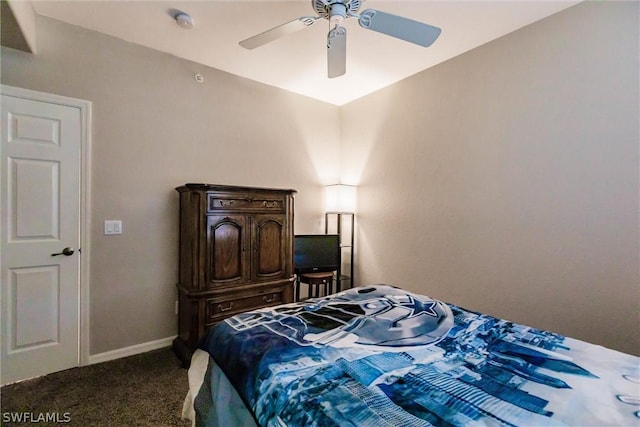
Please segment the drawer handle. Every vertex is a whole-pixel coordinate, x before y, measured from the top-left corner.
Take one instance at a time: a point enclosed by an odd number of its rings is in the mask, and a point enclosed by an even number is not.
[[[219,203],[221,207],[229,207],[233,205],[234,204],[234,200],[227,201],[223,200],[219,200]]]
[[[220,312],[223,312],[231,310],[233,306],[233,302],[229,302],[228,306],[226,306],[226,307],[221,304],[218,305]]]
[[[273,302],[276,298],[276,296],[277,295],[273,294],[269,296],[263,296],[263,301],[267,303]]]
[[[267,200],[263,201],[263,206],[267,208],[271,208],[278,207],[278,201],[265,201]]]

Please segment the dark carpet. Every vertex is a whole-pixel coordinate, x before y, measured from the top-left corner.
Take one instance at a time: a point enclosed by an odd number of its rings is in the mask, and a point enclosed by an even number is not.
[[[1,387],[1,413],[0,424],[4,426],[48,425],[91,426],[190,426],[189,422],[181,419],[182,404],[188,389],[187,370],[182,368],[179,360],[170,349],[166,348],[116,360],[72,369]],[[25,412],[33,419],[45,420],[47,416],[50,422],[11,422],[10,417],[24,416]]]

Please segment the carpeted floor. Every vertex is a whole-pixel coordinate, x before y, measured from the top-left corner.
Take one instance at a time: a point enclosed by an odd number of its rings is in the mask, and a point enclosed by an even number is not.
[[[38,422],[36,425],[105,426],[190,426],[189,422],[180,419],[182,404],[188,389],[187,370],[182,368],[180,362],[170,348],[166,348],[107,362],[68,370],[6,386],[1,388],[0,426],[34,425],[32,422],[22,423],[6,422],[12,417],[26,413],[33,418],[57,420],[65,423]]]

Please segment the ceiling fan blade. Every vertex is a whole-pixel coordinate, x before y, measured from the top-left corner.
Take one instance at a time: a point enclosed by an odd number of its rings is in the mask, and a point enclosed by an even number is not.
[[[441,32],[440,28],[436,27],[403,17],[372,9],[366,9],[360,15],[358,21],[362,27],[413,43],[424,47],[428,47],[437,39]]]
[[[301,17],[294,20],[278,26],[239,42],[239,45],[247,49],[253,49],[266,44],[279,38],[298,31],[313,24],[320,17]]]
[[[334,78],[344,75],[346,71],[346,28],[339,26],[337,26],[329,31],[327,39],[328,67],[328,78]]]

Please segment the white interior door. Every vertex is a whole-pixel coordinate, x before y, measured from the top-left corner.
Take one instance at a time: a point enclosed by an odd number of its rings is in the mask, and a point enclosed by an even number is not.
[[[1,98],[2,130],[1,197],[1,306],[1,382],[4,384],[69,368],[79,366],[80,288],[80,151],[82,135],[81,108],[2,93]]]

